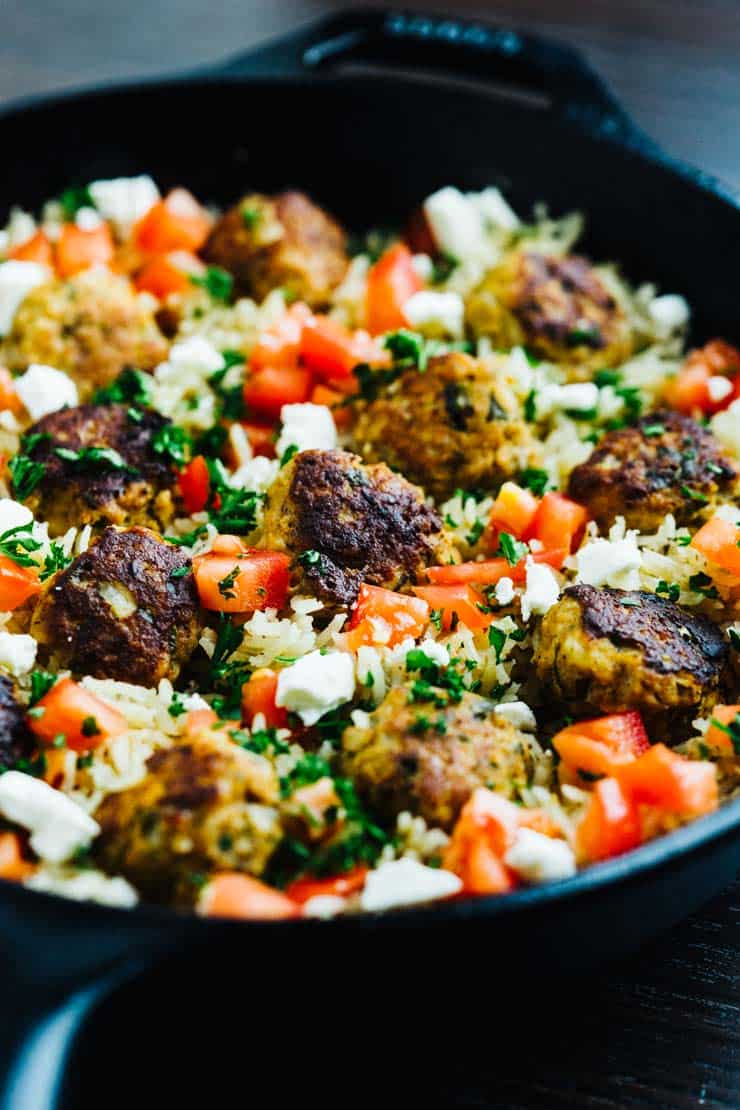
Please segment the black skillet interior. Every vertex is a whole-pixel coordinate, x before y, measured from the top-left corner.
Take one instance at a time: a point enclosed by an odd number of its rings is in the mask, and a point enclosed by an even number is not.
[[[718,184],[664,156],[632,125],[601,83],[571,50],[506,30],[402,13],[358,12],[330,19],[205,74],[36,100],[0,113],[0,141],[7,157],[0,185],[0,218],[13,203],[32,208],[70,184],[123,174],[150,172],[163,187],[185,183],[199,196],[224,204],[252,186],[267,191],[291,184],[306,189],[353,228],[399,224],[422,197],[449,182],[470,189],[497,183],[522,214],[543,199],[555,215],[579,208],[588,213],[587,249],[599,257],[619,259],[631,278],[656,280],[665,291],[683,292],[695,308],[695,335],[740,340],[735,260],[740,256],[740,222],[736,202]],[[394,950],[409,988],[414,956],[433,935],[454,945],[464,981],[481,946],[504,945],[533,969],[549,964],[571,969],[628,950],[691,911],[732,877],[737,867],[740,819],[737,806],[630,857],[583,874],[562,888],[511,896],[506,909],[486,901],[363,922],[250,927],[248,942],[244,927],[189,921],[144,909],[130,914],[76,906],[8,887],[0,895],[5,991],[6,1059],[14,1041],[74,988],[131,971],[182,944],[204,945],[210,962],[253,944],[291,943],[295,967],[309,944],[313,953],[361,942],[366,955],[376,948],[384,985],[393,983],[386,954]],[[67,1008],[33,1043],[6,1106],[48,1106],[59,1059],[76,1014]],[[26,1104],[28,1075],[46,1082]],[[416,70],[401,77],[391,67]]]

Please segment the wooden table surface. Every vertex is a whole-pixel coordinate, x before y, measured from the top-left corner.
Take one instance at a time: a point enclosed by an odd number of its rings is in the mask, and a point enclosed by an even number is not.
[[[547,1037],[509,1054],[507,1065],[487,1074],[485,1064],[455,1068],[433,1094],[432,1102],[464,1107],[740,1107],[740,885],[735,885],[708,907],[635,958],[592,977],[587,995],[588,1014],[575,1024],[553,1022]],[[740,188],[740,4],[735,0],[533,0],[496,5],[447,4],[443,10],[530,27],[580,46],[640,124],[668,149]],[[169,71],[219,58],[326,11],[348,6],[285,0],[268,5],[252,0],[223,0],[216,6],[197,0],[129,0],[101,5],[100,1],[0,0],[0,99],[107,78]]]

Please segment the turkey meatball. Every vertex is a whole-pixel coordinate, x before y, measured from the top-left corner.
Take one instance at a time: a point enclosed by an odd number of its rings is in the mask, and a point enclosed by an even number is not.
[[[316,307],[326,306],[332,291],[344,277],[348,263],[345,232],[331,217],[301,192],[288,191],[269,197],[258,194],[246,195],[217,221],[203,249],[203,256],[208,262],[222,267],[233,275],[236,293],[262,300],[274,288],[283,288],[296,298]]]
[[[159,329],[149,308],[124,277],[97,268],[76,275],[67,280],[54,281],[38,287],[27,296],[16,313],[11,331],[0,349],[0,360],[12,370],[24,370],[31,362],[49,365],[67,372],[76,382],[81,400],[85,400],[98,388],[106,386],[128,365],[149,371],[166,358],[169,346]]]
[[[285,466],[267,494],[261,541],[262,547],[287,552],[296,557],[294,583],[298,592],[319,598],[328,607],[353,605],[362,582],[397,590],[415,581],[427,565],[454,560],[455,552],[443,529],[439,514],[425,502],[422,491],[381,464],[366,467],[357,456],[338,450],[313,450],[300,453]]]
[[[432,359],[424,373],[408,369],[378,397],[360,410],[352,435],[359,452],[370,461],[383,461],[407,475],[437,499],[449,498],[456,489],[493,489],[522,470],[539,462],[539,449],[504,379],[488,368],[483,362],[461,353],[452,353]]]
[[[360,794],[379,814],[390,820],[405,809],[421,816],[429,823],[450,831],[464,803],[477,787],[486,787],[514,799],[520,789],[531,782],[536,767],[531,742],[509,722],[495,715],[495,705],[477,694],[466,692],[456,702],[443,690],[432,690],[428,697],[419,697],[415,687],[394,687],[371,715],[368,727],[349,727],[342,736],[342,763],[344,773],[353,780]]]
[[[656,531],[668,513],[672,513],[679,524],[689,523],[720,492],[727,492],[735,486],[737,478],[735,468],[723,455],[713,435],[689,417],[670,411],[659,411],[642,417],[636,425],[607,433],[586,461],[574,469],[569,480],[569,495],[588,507],[591,516],[604,528],[608,528],[618,515],[624,516],[628,526],[645,532]]]
[[[102,829],[94,847],[96,857],[106,870],[127,877],[149,900],[193,904],[203,877],[214,870],[238,870],[260,875],[282,836],[276,804],[279,797],[278,777],[271,763],[263,756],[244,750],[221,732],[206,732],[155,753],[147,760],[147,776],[132,788],[108,795],[94,814]]]
[[[560,601],[544,616],[534,654],[535,672],[547,690],[567,712],[583,717],[632,709],[641,711],[652,740],[681,741],[694,718],[707,715],[719,698],[728,651],[720,630],[707,618],[690,613],[672,602],[648,592],[578,585],[566,589]]]
[[[634,345],[632,331],[623,309],[599,272],[587,259],[577,256],[552,256],[525,250],[511,251],[494,269],[488,272],[467,301],[467,322],[476,335],[490,337],[495,347],[507,349],[522,344],[544,359],[574,367],[573,377],[589,378],[591,368],[618,365],[632,353]]]
[[[25,709],[16,699],[13,684],[8,677],[0,674],[0,772],[15,766],[19,760],[29,757],[37,746],[27,726]]]
[[[199,604],[188,551],[167,542],[148,529],[137,527],[128,530],[106,529],[98,540],[47,584],[34,612],[31,631],[55,658],[59,666],[70,668],[73,672],[153,687],[163,678],[174,680],[198,643],[201,628]]]
[[[126,405],[94,405],[88,404],[51,413],[32,426],[25,437],[26,453],[34,462],[42,464],[43,474],[25,501],[36,517],[48,522],[51,536],[62,535],[70,526],[143,525],[163,530],[174,516],[172,489],[175,484],[176,472],[166,456],[155,449],[156,437],[171,422],[156,412],[132,410]]]

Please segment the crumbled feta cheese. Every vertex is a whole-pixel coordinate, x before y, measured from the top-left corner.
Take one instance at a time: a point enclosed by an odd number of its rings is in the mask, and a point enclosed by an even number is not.
[[[436,244],[440,251],[460,262],[479,259],[486,246],[482,217],[475,205],[455,187],[444,187],[427,198],[423,206],[425,217]]]
[[[507,576],[503,576],[496,584],[494,590],[494,595],[496,602],[500,605],[505,606],[511,604],[515,596],[515,592],[513,580]]]
[[[316,449],[325,450],[335,449],[337,442],[336,428],[331,411],[327,406],[310,403],[285,404],[281,410],[282,429],[276,445],[278,458],[290,447],[295,447],[300,451]]]
[[[707,382],[707,389],[710,400],[715,403],[721,402],[733,392],[733,384],[730,379],[722,375],[712,375]]]
[[[723,447],[736,456],[740,458],[740,399],[732,402],[727,409],[715,415],[711,421],[711,429],[721,443]]]
[[[523,701],[502,702],[496,706],[495,714],[510,722],[513,726],[523,731],[534,732],[537,726],[537,722],[534,714],[530,707]]]
[[[94,181],[89,186],[89,191],[97,209],[104,218],[112,223],[121,237],[125,237],[136,222],[144,216],[157,201],[160,196],[159,190],[150,176],[143,176]]]
[[[717,506],[716,510],[714,515],[731,523],[740,526],[740,508],[736,505],[727,503]]]
[[[431,639],[425,639],[418,644],[418,648],[434,663],[438,666],[443,668],[448,666],[450,661],[449,653],[445,645]]]
[[[498,188],[494,187],[488,187],[478,193],[470,193],[466,195],[482,215],[485,221],[493,226],[509,232],[517,230],[520,225],[519,219]]]
[[[103,221],[99,213],[93,208],[88,206],[86,207],[81,207],[77,212],[75,216],[75,224],[80,230],[87,231],[91,231],[95,230],[102,225]]]
[[[350,713],[350,718],[354,727],[361,729],[367,729],[371,728],[372,724],[371,718],[369,714],[366,710],[356,709]]]
[[[654,323],[662,330],[671,332],[686,325],[689,319],[690,312],[688,304],[684,297],[674,294],[664,294],[653,299],[648,306],[648,312]]]
[[[403,313],[411,327],[426,332],[440,333],[458,339],[463,333],[464,311],[464,303],[459,294],[452,292],[439,292],[423,290],[412,295],[404,304]]]
[[[317,895],[305,901],[303,905],[303,915],[310,917],[314,917],[322,919],[329,919],[343,912],[346,905],[346,900],[342,897],[331,895]]]
[[[75,382],[65,373],[52,367],[40,364],[31,364],[23,375],[15,380],[15,390],[31,417],[35,421],[66,406],[74,406],[78,404],[78,392]]]
[[[10,770],[0,777],[0,813],[11,822],[18,824],[31,831],[30,845],[40,858],[51,863],[60,863],[69,858],[77,849],[87,846],[100,831],[99,825],[68,797],[41,780],[21,772]]]
[[[528,621],[533,614],[544,615],[558,600],[560,593],[560,587],[554,571],[547,564],[537,564],[529,555],[526,562],[526,586],[521,598],[521,610],[524,621]]]
[[[28,888],[46,893],[59,895],[79,901],[90,901],[110,906],[129,908],[137,905],[138,895],[134,888],[122,877],[110,877],[99,871],[89,870],[73,873],[63,870],[42,868],[28,879],[24,885]]]
[[[210,708],[209,704],[198,692],[184,695],[181,699],[181,705],[188,711],[201,710]]]
[[[279,672],[275,699],[276,705],[284,707],[298,715],[306,726],[311,726],[327,713],[337,708],[353,696],[355,685],[353,658],[348,653],[330,652],[323,654],[318,649],[307,654]]]
[[[614,541],[597,538],[582,546],[576,556],[577,582],[593,586],[609,586],[626,589],[637,589],[641,585],[639,572],[642,564],[642,557],[633,534],[629,533],[623,539]]]
[[[30,510],[24,505],[9,498],[0,498],[0,535],[12,529],[18,528],[31,523],[33,519],[33,515]]]
[[[422,253],[412,255],[412,265],[417,275],[425,282],[429,282],[433,275],[434,269],[434,265],[429,255]]]
[[[13,259],[0,263],[0,337],[7,334],[11,329],[16,312],[25,298],[33,289],[49,280],[50,272],[47,267],[38,263]]]
[[[458,876],[446,870],[428,867],[408,857],[383,863],[369,873],[361,897],[361,909],[372,912],[450,897],[458,893],[463,885]]]
[[[573,850],[564,840],[556,839],[530,829],[523,828],[518,831],[515,842],[505,855],[504,862],[524,880],[531,883],[540,883],[568,878],[575,874],[577,869]]]
[[[546,383],[537,391],[535,401],[537,418],[544,418],[556,411],[566,411],[586,412],[596,408],[599,400],[599,391],[596,385],[590,382],[561,385],[556,383]]]
[[[37,642],[31,635],[21,634],[13,634],[3,630],[0,633],[0,666],[15,676],[19,676],[28,673],[34,666],[37,650]]]
[[[275,479],[279,470],[279,461],[262,456],[256,456],[240,467],[232,476],[230,484],[236,488],[241,488],[258,492],[265,492]]]
[[[173,345],[169,353],[168,361],[170,365],[194,370],[207,376],[223,368],[224,364],[223,356],[207,339],[198,335],[193,335]]]
[[[22,245],[33,237],[37,229],[36,221],[31,214],[18,207],[11,208],[9,220],[5,230],[6,240],[6,248],[9,250]]]

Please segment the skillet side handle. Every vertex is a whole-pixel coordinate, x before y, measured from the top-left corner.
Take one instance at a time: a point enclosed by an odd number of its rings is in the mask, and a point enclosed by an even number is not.
[[[226,75],[287,77],[326,70],[343,62],[363,62],[382,66],[431,69],[479,82],[509,83],[546,96],[557,115],[576,123],[591,133],[615,138],[626,144],[643,148],[653,143],[636,127],[605,84],[579,52],[568,46],[533,34],[481,22],[428,14],[389,10],[361,9],[325,18],[225,62],[216,72]]]

